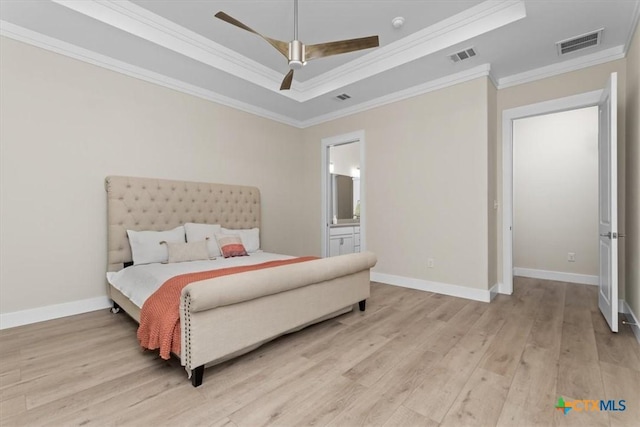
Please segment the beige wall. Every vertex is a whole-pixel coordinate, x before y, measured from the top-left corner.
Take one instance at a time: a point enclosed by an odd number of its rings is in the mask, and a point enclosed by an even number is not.
[[[86,299],[105,295],[106,235],[106,196],[102,182],[107,174],[115,174],[253,185],[260,187],[263,201],[263,246],[270,251],[295,254],[316,253],[314,226],[299,201],[309,192],[300,176],[305,176],[304,157],[306,153],[300,130],[132,78],[2,37],[0,48],[1,56],[1,163],[0,314]]]
[[[636,316],[640,316],[640,30],[637,26],[632,43],[628,52],[627,63],[626,107],[628,119],[626,123],[626,140],[627,144],[626,157],[626,175],[627,203],[626,224],[625,228],[620,228],[627,234],[623,240],[626,245],[626,289],[625,298]]]
[[[501,208],[493,211],[493,199],[501,202],[501,122],[502,110],[602,88],[612,70],[620,74],[620,176],[625,177],[625,134],[629,144],[626,166],[630,172],[621,184],[621,195],[627,194],[628,206],[621,199],[621,230],[624,230],[624,213],[633,218],[627,225],[627,299],[636,313],[640,312],[638,194],[640,161],[638,143],[638,31],[628,58],[497,91],[486,77],[301,130],[195,98],[10,40],[1,39],[1,119],[0,313],[75,301],[104,295],[104,271],[106,259],[104,175],[115,174],[259,185],[264,200],[262,240],[266,249],[284,253],[320,255],[321,220],[320,139],[362,129],[366,132],[368,247],[378,254],[377,272],[483,289],[501,281]],[[427,269],[426,258],[435,258],[435,268]],[[625,106],[632,120],[625,124]]]
[[[513,124],[513,210],[514,216],[513,267],[598,276],[598,107],[590,107],[581,109],[515,120]],[[568,262],[568,252],[575,253],[575,262]]]
[[[487,78],[479,79],[425,94],[305,129],[304,135],[312,188],[320,188],[320,141],[325,138],[359,130],[365,130],[366,210],[366,227],[367,247],[378,255],[377,272],[406,277],[488,290],[487,252],[488,248],[487,187],[488,163]],[[307,201],[314,223],[320,224],[321,197],[319,191],[309,195]],[[427,258],[435,258],[435,268],[427,268]],[[313,244],[320,246],[320,227]]]
[[[624,229],[625,211],[625,108],[626,79],[626,60],[622,59],[567,73],[499,90],[497,101],[497,125],[501,130],[503,110],[602,89],[613,71],[618,73],[618,162],[619,190],[618,194],[619,206],[619,221],[620,229]],[[502,207],[502,135],[499,131],[496,149],[498,170],[497,193]],[[498,241],[497,266],[499,281],[502,282],[502,215],[500,210],[498,214]],[[619,297],[624,299],[624,248],[621,244],[620,251],[620,262]]]

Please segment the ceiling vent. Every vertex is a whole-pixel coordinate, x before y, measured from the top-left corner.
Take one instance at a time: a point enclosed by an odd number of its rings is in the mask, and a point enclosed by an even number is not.
[[[461,61],[468,59],[472,57],[476,56],[476,52],[474,48],[470,47],[459,52],[449,55],[450,60],[455,63]]]
[[[341,101],[344,101],[351,98],[352,97],[345,93],[338,95],[335,98]]]
[[[579,50],[590,47],[596,46],[600,44],[602,36],[603,28],[596,31],[588,33],[575,37],[561,41],[557,42],[556,44],[559,55],[564,55]]]

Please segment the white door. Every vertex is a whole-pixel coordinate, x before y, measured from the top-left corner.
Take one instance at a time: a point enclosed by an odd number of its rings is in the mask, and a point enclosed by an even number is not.
[[[617,72],[612,74],[599,102],[599,244],[599,307],[613,332],[618,332],[618,246],[617,209]]]

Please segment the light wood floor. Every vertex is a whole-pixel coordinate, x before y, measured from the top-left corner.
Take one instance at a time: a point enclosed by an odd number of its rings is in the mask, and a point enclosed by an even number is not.
[[[279,339],[237,359],[206,370],[203,386],[193,389],[178,361],[163,362],[152,353],[139,351],[135,336],[136,324],[123,314],[112,315],[107,310],[0,331],[0,425],[209,425],[213,426],[306,425],[324,426],[379,425],[390,426],[515,425],[640,425],[640,347],[627,325],[617,334],[611,334],[597,309],[596,287],[517,278],[513,297],[499,296],[489,304],[373,283],[366,313],[356,311]],[[565,415],[553,408],[561,395],[566,399],[625,399],[625,412],[571,412]]]

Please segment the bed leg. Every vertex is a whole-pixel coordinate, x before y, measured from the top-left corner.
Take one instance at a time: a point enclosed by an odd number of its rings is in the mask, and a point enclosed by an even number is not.
[[[203,377],[205,366],[201,365],[192,370],[192,377],[191,375],[192,384],[195,388],[201,385],[203,381]]]
[[[113,302],[113,305],[111,309],[110,308],[111,313],[115,314],[119,313],[121,309],[119,305],[115,302]]]
[[[365,311],[366,307],[366,300],[363,300],[358,302],[360,311]]]

